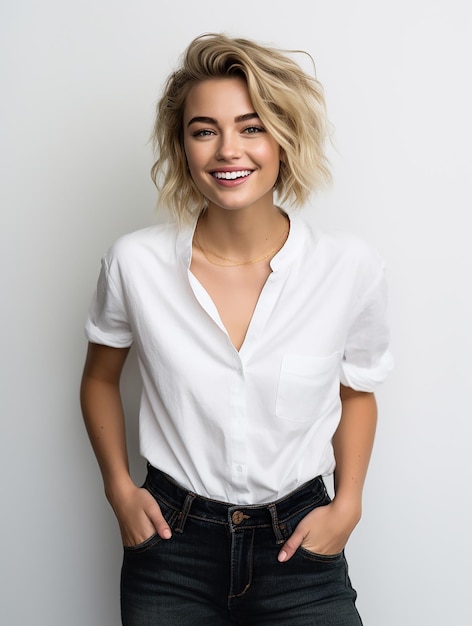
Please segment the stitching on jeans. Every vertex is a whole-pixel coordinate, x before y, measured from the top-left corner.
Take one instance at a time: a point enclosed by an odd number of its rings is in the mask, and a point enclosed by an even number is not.
[[[155,533],[144,541],[136,545],[127,546],[123,546],[125,552],[129,554],[140,554],[145,552],[153,548],[158,544],[162,543],[162,538],[156,533]],[[173,511],[167,522],[170,528],[173,529],[173,526],[177,518],[177,511]]]
[[[331,500],[321,477],[317,477],[305,486],[311,487],[316,497],[312,502],[303,506],[287,517],[281,518],[282,523],[288,522],[294,517],[306,510],[322,505],[321,503],[328,504]],[[160,501],[174,511],[178,511],[173,503],[169,502],[163,494],[153,488],[151,481],[146,480],[143,486],[153,495],[158,502]],[[182,527],[182,522],[185,523],[187,517],[214,524],[227,526],[227,521],[215,519],[210,515],[197,515],[187,513],[184,520],[180,519],[177,527]],[[249,511],[252,509],[259,509],[265,506],[269,509],[271,504],[278,506],[288,500],[294,494],[292,492],[276,502],[266,505],[243,505],[244,509]],[[271,528],[271,523],[263,524],[244,524],[245,530],[261,528]],[[187,492],[187,495],[193,495],[192,501],[199,496],[191,492]],[[205,498],[211,502],[213,499]],[[319,488],[321,485],[321,494]]]
[[[272,520],[272,525],[273,529],[276,539],[276,545],[284,543],[284,539],[281,532],[278,519],[276,506],[274,504],[270,504],[268,507]]]
[[[243,596],[248,591],[251,586],[253,577],[253,555],[254,549],[253,551],[255,533],[253,529],[252,532],[250,547],[249,573],[248,581],[243,589],[240,593],[236,594],[232,594],[228,596],[228,602],[232,599],[238,598]],[[233,576],[234,560],[232,556],[232,561],[231,566],[232,564],[231,579],[231,591],[233,586]]]
[[[183,533],[185,524],[192,504],[196,496],[194,493],[189,492],[186,497],[182,509],[179,513],[178,518],[178,522],[174,530],[179,533]]]

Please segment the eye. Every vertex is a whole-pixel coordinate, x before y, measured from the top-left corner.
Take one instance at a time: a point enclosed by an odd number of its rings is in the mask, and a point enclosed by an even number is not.
[[[244,133],[249,134],[254,134],[266,132],[264,131],[266,130],[262,127],[258,126],[249,126],[243,129],[243,131]]]
[[[192,134],[193,137],[207,137],[212,135],[215,134],[213,130],[207,129],[200,129],[202,130],[198,130],[193,133]]]

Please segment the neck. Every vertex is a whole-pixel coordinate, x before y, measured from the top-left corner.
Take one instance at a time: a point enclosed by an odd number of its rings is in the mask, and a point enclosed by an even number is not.
[[[288,228],[287,218],[278,208],[273,205],[263,210],[243,209],[235,211],[223,210],[219,208],[215,209],[210,206],[201,216],[197,229],[201,245],[221,255],[236,259],[252,258],[262,253],[276,243]]]

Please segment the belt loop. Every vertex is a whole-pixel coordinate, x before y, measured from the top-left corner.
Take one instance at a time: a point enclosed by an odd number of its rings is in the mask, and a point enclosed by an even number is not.
[[[192,504],[194,499],[195,499],[196,495],[190,492],[188,492],[183,505],[181,513],[179,512],[177,524],[175,528],[174,527],[174,532],[183,533],[186,520]]]
[[[285,541],[280,528],[279,525],[276,506],[274,503],[267,505],[271,516],[272,522],[272,526],[275,534],[276,540],[276,544],[281,544]]]

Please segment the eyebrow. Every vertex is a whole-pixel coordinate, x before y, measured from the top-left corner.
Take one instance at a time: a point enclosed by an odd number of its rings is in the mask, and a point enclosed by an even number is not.
[[[204,123],[217,125],[217,121],[214,118],[202,116],[193,117],[188,123],[187,127],[194,123]],[[253,112],[236,117],[234,120],[237,123],[247,121],[259,117],[257,113]]]

